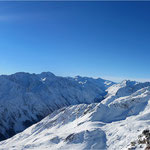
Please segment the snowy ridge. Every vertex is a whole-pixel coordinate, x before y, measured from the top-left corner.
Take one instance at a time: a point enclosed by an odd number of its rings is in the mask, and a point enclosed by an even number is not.
[[[59,77],[49,72],[44,72],[40,74],[32,74],[21,72],[10,75],[4,75],[0,76],[0,140],[3,140],[12,136],[28,127],[34,123],[35,123],[54,111],[63,107],[66,106],[84,103],[89,104],[95,102],[99,102],[103,99],[106,94],[106,89],[113,84],[113,82],[101,79],[96,79],[78,76],[74,78],[66,77]]]
[[[93,149],[93,150],[97,149],[106,150],[104,149],[113,150],[127,150],[130,145],[130,142],[135,140],[137,137],[144,129],[149,127],[150,123],[150,88],[149,83],[135,83],[131,82],[122,86],[114,93],[109,92],[110,95],[100,103],[82,104],[66,107],[55,111],[51,114],[36,124],[28,128],[24,131],[7,140],[0,142],[0,148],[3,150],[27,150],[34,149],[38,150],[42,149],[43,150],[50,149],[54,150],[75,149]],[[111,94],[116,97],[107,104],[106,102]],[[129,88],[132,92],[130,94],[126,94]],[[114,85],[110,88],[116,88],[116,86],[121,86],[120,85]],[[121,90],[120,97],[116,94]],[[136,149],[145,149],[139,147]],[[122,91],[122,87],[126,91]]]
[[[112,102],[116,99],[121,97],[128,96],[132,94],[140,89],[142,89],[142,88],[150,86],[150,82],[146,82],[142,83],[134,81],[126,80],[122,81],[121,83],[117,84],[115,84],[111,86],[106,90],[109,93],[106,95],[106,99],[103,102],[103,103],[108,105],[108,104]]]

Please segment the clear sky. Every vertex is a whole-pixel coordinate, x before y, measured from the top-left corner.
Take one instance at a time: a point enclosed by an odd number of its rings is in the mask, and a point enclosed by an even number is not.
[[[150,80],[150,2],[0,2],[0,74],[9,74],[22,71],[26,72],[37,73],[45,71],[49,71],[61,76],[73,76],[77,75],[86,76],[101,77],[116,80],[129,79],[142,80]]]

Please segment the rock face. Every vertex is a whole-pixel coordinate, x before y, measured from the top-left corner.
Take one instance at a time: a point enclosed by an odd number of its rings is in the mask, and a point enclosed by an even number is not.
[[[150,150],[150,130],[148,129],[146,129],[142,131],[142,134],[138,135],[138,137],[134,142],[133,140],[128,148],[128,150],[134,150],[139,149]]]
[[[100,79],[96,79],[78,76],[74,78],[68,77],[59,77],[49,72],[44,72],[40,74],[32,74],[20,72],[15,74],[9,75],[1,75],[0,78],[0,140],[6,139],[25,129],[43,118],[54,111],[63,107],[66,106],[84,103],[89,104],[95,102],[99,102],[105,98],[103,97],[107,94],[106,89],[115,83],[106,80]]]
[[[84,104],[80,104],[69,106],[64,107],[55,111],[39,122],[33,125],[22,132],[4,141],[0,142],[0,148],[3,150],[29,150],[40,150],[38,149],[46,150],[50,149],[55,150],[69,149],[67,150],[76,149],[86,150],[88,149],[117,150],[126,149],[124,150],[131,149],[144,150],[144,149],[148,150],[149,146],[149,137],[150,133],[149,130],[144,130],[149,127],[150,121],[150,88],[149,83],[140,83],[128,81],[127,85],[125,82],[114,85],[108,89],[111,88],[112,92],[109,91],[105,99],[98,103]],[[107,103],[110,97],[111,98],[110,94],[116,97]],[[126,93],[127,89],[130,89],[130,94]],[[148,143],[144,144],[136,145],[136,143]],[[142,132],[142,136],[137,139],[137,138]],[[116,86],[120,88],[116,90]],[[117,91],[122,91],[121,93]]]

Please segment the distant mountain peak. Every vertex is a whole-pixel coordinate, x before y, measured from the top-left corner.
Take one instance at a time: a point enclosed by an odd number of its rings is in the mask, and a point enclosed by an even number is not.
[[[41,75],[54,76],[55,76],[53,73],[48,71],[49,72],[42,72]]]

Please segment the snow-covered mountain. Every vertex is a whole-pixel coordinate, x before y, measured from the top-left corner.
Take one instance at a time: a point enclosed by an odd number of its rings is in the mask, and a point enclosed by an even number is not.
[[[103,101],[104,104],[108,104],[115,100],[116,99],[120,97],[123,97],[128,96],[141,89],[145,87],[146,87],[150,86],[150,82],[144,82],[144,83],[133,81],[127,80],[122,81],[121,83],[115,84],[111,86],[106,90],[107,92],[106,99],[104,100]]]
[[[131,147],[131,142],[137,139],[138,135],[140,135],[144,129],[148,128],[150,124],[150,83],[141,83],[129,81],[122,81],[124,82],[111,86],[108,90],[108,94],[106,98],[101,102],[97,103],[85,104],[81,104],[65,107],[55,111],[42,120],[36,124],[31,126],[21,133],[18,134],[7,140],[0,142],[0,149],[5,150],[28,150],[30,149],[43,150],[49,149],[54,150],[75,149],[85,150],[89,149],[112,150],[122,150],[130,148],[131,149],[145,149],[140,145]],[[130,92],[130,94],[127,93]]]
[[[121,83],[115,84],[112,82],[101,79],[96,79],[78,76],[74,78],[66,77],[58,77],[51,73],[50,72],[38,74],[18,73],[8,76],[0,76],[0,119],[0,132],[2,137],[6,138],[14,134],[16,135],[6,140],[0,142],[0,150],[42,150],[50,149],[53,150],[76,149],[86,150],[90,149],[110,150],[139,149],[143,150],[150,145],[144,145],[140,144],[145,140],[139,142],[137,139],[145,129],[149,128],[150,122],[150,82],[140,83],[140,82],[125,80]],[[22,130],[25,130],[23,132],[16,134],[16,133]],[[31,126],[30,125],[38,121],[39,122]]]
[[[0,140],[3,140],[12,136],[28,127],[34,123],[35,123],[42,119],[52,112],[65,106],[73,105],[78,104],[84,103],[85,104],[89,104],[95,102],[99,102],[104,99],[107,93],[106,90],[107,88],[114,84],[113,82],[101,79],[100,78],[96,79],[78,76],[74,78],[68,77],[62,77],[56,76],[49,72],[44,72],[40,74],[32,74],[20,72],[15,74],[9,75],[1,75],[0,78]]]

